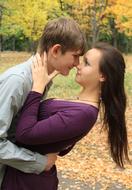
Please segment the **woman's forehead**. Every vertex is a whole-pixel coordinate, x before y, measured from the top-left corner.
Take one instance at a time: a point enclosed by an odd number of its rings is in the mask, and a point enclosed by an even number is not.
[[[93,48],[89,50],[88,50],[84,56],[85,58],[89,57],[88,58],[94,59],[102,57],[101,56],[101,52],[97,49]]]

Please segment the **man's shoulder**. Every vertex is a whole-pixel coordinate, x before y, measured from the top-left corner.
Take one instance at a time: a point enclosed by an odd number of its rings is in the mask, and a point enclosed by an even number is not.
[[[31,79],[31,70],[30,66],[32,62],[32,57],[30,58],[26,61],[16,65],[10,68],[0,75],[0,81],[4,80],[10,77],[11,78],[16,78],[14,77],[22,78],[26,78],[26,77]]]

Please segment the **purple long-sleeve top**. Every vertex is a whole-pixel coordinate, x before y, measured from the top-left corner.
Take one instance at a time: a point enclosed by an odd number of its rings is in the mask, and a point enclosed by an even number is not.
[[[68,101],[62,100],[53,99],[49,99],[41,102],[42,95],[39,93],[31,91],[33,92],[30,92],[22,109],[21,112],[16,129],[16,138],[18,146],[22,146],[34,151],[44,154],[56,152],[59,152],[59,155],[63,156],[69,152],[75,144],[78,141],[88,133],[95,123],[97,118],[98,113],[98,109],[91,105],[85,103]],[[45,190],[52,190],[49,184],[52,184],[50,177],[48,181],[44,182],[44,178],[38,185],[37,178],[42,177],[41,175],[32,174],[25,174],[13,168],[8,167],[7,174],[5,178],[7,184],[9,178],[13,178],[12,177],[13,170],[19,182],[19,174],[21,173],[20,178],[28,182],[28,183],[33,186],[29,188],[35,190],[41,182],[42,187],[46,186]],[[10,186],[10,190],[16,190],[18,187],[13,186],[13,179],[10,179],[8,186]],[[28,187],[27,189],[24,182],[24,190],[29,189]],[[50,171],[54,171],[53,167]],[[53,189],[57,190],[54,184],[55,189],[54,187]],[[46,183],[48,183],[47,188]]]

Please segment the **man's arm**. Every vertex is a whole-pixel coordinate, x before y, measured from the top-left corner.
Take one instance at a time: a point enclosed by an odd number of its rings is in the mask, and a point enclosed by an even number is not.
[[[24,148],[20,148],[15,145],[8,140],[7,139],[7,132],[10,127],[11,122],[13,117],[18,111],[21,107],[28,92],[27,91],[26,93],[27,89],[25,86],[24,80],[21,76],[13,75],[9,77],[1,84],[0,93],[0,143],[0,162],[6,165],[8,165],[18,169],[24,172],[30,173],[34,173],[38,174],[43,171],[46,166],[47,162],[47,156],[44,156],[37,153],[35,153]],[[25,93],[25,97],[24,96]]]

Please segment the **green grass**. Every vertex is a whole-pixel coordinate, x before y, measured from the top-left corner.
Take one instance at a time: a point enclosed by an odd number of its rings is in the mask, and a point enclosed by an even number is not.
[[[75,73],[76,73],[75,69],[71,71],[69,75],[65,77],[61,75],[59,75],[54,79],[53,84],[48,94],[48,97],[66,98],[72,98],[80,91],[80,87],[75,81]]]
[[[125,80],[125,84],[126,90],[129,96],[132,96],[132,72],[127,72],[126,75]]]

